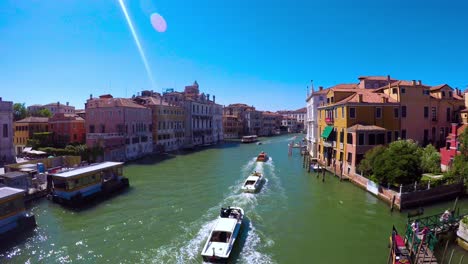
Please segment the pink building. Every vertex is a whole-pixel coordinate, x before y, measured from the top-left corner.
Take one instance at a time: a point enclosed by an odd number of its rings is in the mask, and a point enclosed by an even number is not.
[[[110,95],[103,95],[98,98],[90,98],[85,105],[86,109],[86,141],[88,147],[99,146],[103,148],[104,152],[103,160],[122,161],[138,158],[152,152],[153,148],[152,127],[152,118],[151,109],[137,104],[130,99],[122,98],[114,98]]]
[[[454,157],[459,154],[460,154],[459,147],[460,143],[458,139],[459,135],[468,127],[468,124],[464,124],[459,127],[458,128],[456,123],[453,123],[451,128],[451,132],[449,136],[447,137],[446,142],[446,146],[440,149],[441,159],[441,170],[443,171],[447,171],[449,167],[450,167]]]

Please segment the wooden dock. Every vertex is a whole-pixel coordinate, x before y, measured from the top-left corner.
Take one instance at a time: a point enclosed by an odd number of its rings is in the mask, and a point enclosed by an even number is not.
[[[435,256],[431,249],[430,250],[428,246],[427,248],[427,244],[422,244],[419,251],[418,252],[415,256],[415,263],[418,264],[436,264],[438,263]]]

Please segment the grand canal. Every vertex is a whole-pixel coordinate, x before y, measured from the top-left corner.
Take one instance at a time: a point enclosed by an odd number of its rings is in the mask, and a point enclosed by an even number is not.
[[[153,157],[129,164],[124,171],[130,180],[131,190],[82,211],[73,211],[44,200],[34,204],[32,208],[38,223],[37,229],[27,237],[13,242],[11,246],[0,253],[1,262],[14,263],[201,263],[200,251],[221,206],[233,205],[243,207],[247,217],[239,243],[235,248],[233,259],[235,263],[385,263],[388,255],[388,238],[393,224],[403,231],[406,214],[396,212],[390,215],[389,206],[348,182],[340,182],[337,178],[327,177],[325,183],[303,170],[300,155],[296,152],[290,158],[287,154],[287,144],[291,135],[264,139],[264,145],[242,145],[230,143],[190,153],[182,153],[161,158]],[[245,194],[240,191],[241,182],[254,170],[263,171],[268,181],[259,194]],[[273,158],[267,164],[257,164],[253,158],[263,149]],[[425,209],[427,213],[443,211],[453,203],[442,203]],[[468,209],[466,201],[461,201],[462,211]]]

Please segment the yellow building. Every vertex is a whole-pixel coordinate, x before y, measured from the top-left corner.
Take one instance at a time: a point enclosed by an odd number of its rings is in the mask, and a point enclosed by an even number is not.
[[[335,167],[337,172],[349,175],[355,173],[355,168],[363,157],[365,152],[377,145],[386,144],[400,137],[399,106],[398,102],[385,94],[374,93],[373,90],[365,89],[355,85],[349,85],[346,87],[336,87],[328,89],[326,96],[326,100],[318,108],[318,129],[320,137],[318,149],[318,156],[319,160],[329,166]]]
[[[153,139],[153,149],[156,151],[171,151],[179,149],[185,145],[186,112],[184,107],[176,105],[163,101],[159,94],[154,93],[150,96],[141,96],[134,99],[136,102],[152,109],[152,121],[153,125],[152,129]]]
[[[34,133],[47,132],[49,131],[48,122],[48,117],[28,117],[21,120],[14,122],[14,142],[16,154],[20,154],[25,147],[29,139],[33,137]]]

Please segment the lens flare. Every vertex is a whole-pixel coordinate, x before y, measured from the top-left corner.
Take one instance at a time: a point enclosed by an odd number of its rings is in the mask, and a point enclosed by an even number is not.
[[[135,30],[132,22],[128,14],[125,4],[123,0],[119,0],[119,3],[124,14],[125,18],[130,30],[142,60],[147,73],[149,79],[153,88],[155,88],[155,85],[151,70],[145,54],[138,37]]]
[[[153,13],[150,18],[151,22],[152,25],[155,30],[161,33],[166,31],[167,27],[167,24],[164,18],[160,15],[156,13]]]

